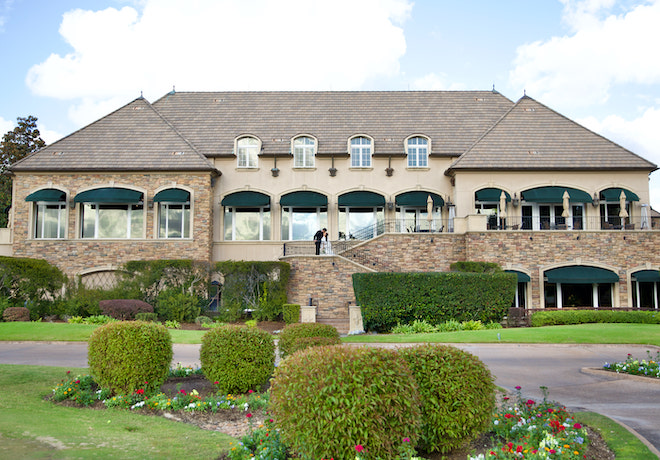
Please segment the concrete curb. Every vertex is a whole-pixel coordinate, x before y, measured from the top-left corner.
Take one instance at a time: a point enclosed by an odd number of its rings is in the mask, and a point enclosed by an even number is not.
[[[647,383],[654,383],[660,385],[660,380],[659,378],[636,375],[624,373],[619,373],[615,371],[609,371],[605,369],[595,368],[581,368],[581,372],[586,374],[595,375],[606,376],[618,380],[622,379],[633,380],[641,381]]]

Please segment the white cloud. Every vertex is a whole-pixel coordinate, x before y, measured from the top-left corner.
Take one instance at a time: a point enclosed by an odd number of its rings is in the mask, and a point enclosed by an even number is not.
[[[613,2],[609,0],[594,0],[583,2],[565,1],[564,19],[575,29],[571,36],[557,37],[520,46],[510,76],[511,82],[518,91],[525,89],[536,98],[559,107],[570,107],[587,106],[607,102],[613,85],[626,83],[649,84],[660,84],[660,62],[655,55],[655,47],[650,45],[660,43],[660,0],[655,0],[649,4],[638,5],[625,14],[602,17],[602,10],[612,6]]]
[[[14,129],[16,125],[14,121],[5,120],[4,118],[0,117],[0,137],[7,133],[8,132]]]
[[[407,49],[401,26],[410,13],[412,5],[408,0],[336,0],[332,2],[318,2],[306,0],[197,0],[183,3],[177,0],[146,0],[140,13],[129,5],[119,9],[109,8],[102,11],[75,10],[65,14],[60,27],[60,34],[73,49],[66,55],[53,54],[43,62],[32,67],[27,76],[27,83],[35,94],[78,102],[71,112],[78,119],[92,120],[85,113],[101,114],[100,107],[117,97],[125,102],[139,95],[140,90],[151,100],[164,94],[176,85],[177,90],[266,90],[359,89],[368,78],[398,75],[399,61]]]
[[[38,124],[38,128],[40,133],[40,137],[45,141],[47,145],[51,144],[56,141],[62,138],[63,136],[62,134],[56,131],[48,129],[47,125]]]
[[[430,73],[414,80],[410,89],[417,90],[465,90],[466,86],[461,83],[453,83],[449,82],[446,74]]]
[[[15,0],[5,0],[0,3],[0,32],[4,32],[4,25],[6,24],[9,14],[12,9],[12,6]]]
[[[660,165],[660,132],[657,128],[660,124],[660,108],[648,108],[638,118],[631,120],[626,120],[619,116],[612,115],[600,120],[594,117],[589,117],[578,121],[590,129],[627,148],[646,159]],[[650,200],[653,208],[660,211],[660,171],[652,173],[649,185],[650,189]]]

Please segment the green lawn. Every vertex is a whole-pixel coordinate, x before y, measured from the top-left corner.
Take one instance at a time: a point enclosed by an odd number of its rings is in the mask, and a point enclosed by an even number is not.
[[[632,324],[589,324],[532,328],[517,328],[423,334],[368,334],[351,336],[342,338],[342,342],[373,343],[403,343],[426,342],[451,343],[582,343],[603,344],[627,344],[660,345],[660,325]],[[86,341],[91,333],[97,326],[92,325],[38,322],[14,322],[10,323],[0,323],[0,341]],[[201,343],[201,338],[206,331],[196,331],[169,329],[173,342],[186,344]]]
[[[97,459],[102,458],[143,459],[211,459],[228,450],[232,438],[219,432],[205,431],[191,425],[170,421],[162,417],[140,415],[123,410],[97,410],[66,407],[53,404],[43,399],[64,376],[68,368],[13,365],[0,365],[0,415],[0,458],[61,459]]]
[[[416,342],[463,343],[573,343],[596,344],[632,344],[655,345],[660,346],[660,325],[634,324],[606,324],[590,324],[540,327],[536,328],[518,328],[421,334],[368,334],[346,337],[341,341],[355,343],[412,343]]]

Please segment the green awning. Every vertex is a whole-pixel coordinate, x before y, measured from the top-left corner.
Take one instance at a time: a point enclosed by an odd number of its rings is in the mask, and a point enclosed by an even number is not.
[[[545,274],[549,283],[578,284],[609,283],[615,283],[620,280],[617,274],[609,270],[601,268],[586,266],[581,266],[577,265],[547,270]]]
[[[395,201],[397,206],[426,207],[429,194],[432,198],[434,206],[444,206],[444,199],[439,195],[431,192],[417,191],[409,191],[396,196]]]
[[[159,192],[154,196],[153,201],[156,202],[171,202],[184,203],[190,201],[190,192],[181,189],[175,188],[166,189]]]
[[[143,193],[135,190],[120,188],[108,187],[89,190],[79,193],[75,196],[74,201],[76,203],[92,202],[93,203],[139,203],[143,198]]]
[[[567,191],[570,197],[569,201],[575,203],[590,203],[593,201],[591,196],[586,192],[574,188],[566,187],[548,186],[550,187],[540,187],[527,190],[522,192],[523,201],[524,200],[528,202],[545,203],[563,203],[563,192]]]
[[[365,191],[355,191],[353,192],[349,192],[339,196],[338,203],[340,207],[350,206],[355,207],[383,207],[385,204],[385,198],[381,195],[373,192]]]
[[[626,189],[618,188],[610,188],[604,190],[600,192],[600,199],[606,201],[619,201],[620,197],[621,191],[624,191],[627,201],[639,201],[639,197],[634,193]]]
[[[497,188],[485,188],[475,192],[475,200],[481,202],[499,202],[502,190]],[[511,198],[510,194],[505,191],[506,199],[507,202],[511,202]]]
[[[230,194],[224,197],[221,203],[222,206],[233,207],[264,207],[270,205],[270,198],[269,196],[259,192],[249,191],[242,191]]]
[[[36,191],[27,196],[25,200],[29,202],[35,202],[39,201],[50,202],[57,202],[66,200],[66,193],[60,190],[54,189],[42,189],[37,191]]]
[[[632,274],[632,277],[636,279],[636,281],[641,282],[660,282],[660,271],[656,270],[642,270]]]
[[[505,270],[505,272],[515,274],[517,275],[517,279],[518,283],[523,283],[530,282],[531,280],[530,276],[522,272],[514,270]]]
[[[311,191],[296,191],[298,192],[293,192],[283,195],[280,200],[280,206],[285,207],[326,207],[328,203],[327,196],[323,195],[323,194]]]

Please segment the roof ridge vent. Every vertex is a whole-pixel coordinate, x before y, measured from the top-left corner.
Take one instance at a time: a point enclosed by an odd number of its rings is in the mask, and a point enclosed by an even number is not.
[[[523,108],[523,111],[526,112],[535,112],[536,110],[535,108],[531,107],[530,107]]]

